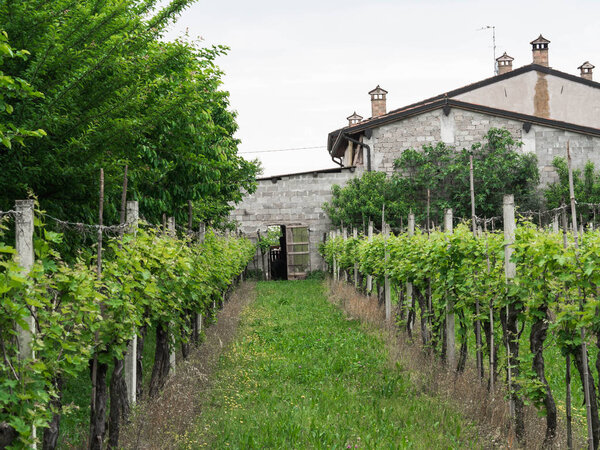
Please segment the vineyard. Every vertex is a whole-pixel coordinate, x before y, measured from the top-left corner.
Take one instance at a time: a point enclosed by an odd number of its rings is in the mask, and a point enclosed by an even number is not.
[[[557,424],[562,421],[566,425],[565,436],[559,436],[572,449],[575,430],[585,430],[587,421],[589,448],[598,448],[600,433],[598,406],[600,359],[596,348],[600,345],[599,289],[600,285],[600,233],[590,228],[582,234],[574,219],[572,227],[567,227],[567,209],[565,205],[550,212],[551,226],[542,229],[525,215],[516,226],[513,196],[505,196],[504,218],[496,218],[496,223],[504,221],[504,230],[489,230],[491,221],[474,217],[475,227],[464,221],[454,228],[451,210],[447,211],[444,231],[425,227],[415,230],[414,215],[409,216],[408,227],[392,235],[384,221],[381,234],[366,233],[348,238],[347,232],[334,231],[321,249],[335,279],[354,280],[355,286],[368,292],[375,290],[390,322],[405,330],[412,340],[419,341],[423,351],[445,362],[449,370],[459,373],[465,370],[469,355],[473,357],[481,383],[487,386],[489,398],[507,393],[516,438],[525,445],[524,406],[534,404],[546,421],[544,447],[558,441]],[[392,310],[391,292],[397,293],[396,310]]]
[[[61,417],[73,412],[62,400],[66,379],[88,380],[91,385],[89,448],[102,448],[107,433],[110,448],[118,448],[119,425],[128,414],[132,402],[141,395],[156,396],[175,367],[175,356],[179,347],[184,358],[189,354],[191,344],[200,342],[203,317],[211,317],[255,253],[255,246],[248,240],[231,234],[218,235],[213,232],[177,232],[173,220],[167,229],[150,226],[137,218],[137,202],[128,202],[128,221],[120,226],[71,224],[80,229],[87,228],[98,234],[98,257],[89,258],[90,253],[82,252],[72,264],[65,261],[56,249],[61,243],[63,235],[49,229],[44,221],[54,219],[41,211],[34,211],[32,201],[17,202],[17,209],[1,213],[0,232],[0,341],[2,356],[0,364],[0,416],[2,447],[22,448],[31,446],[37,437],[43,448],[55,448],[59,435]],[[155,330],[156,347],[149,386],[144,385],[140,356],[149,330]],[[15,221],[16,247],[6,241],[12,231],[10,218]],[[112,236],[102,248],[102,235]],[[108,379],[109,366],[113,375]],[[81,377],[87,371],[91,377]]]

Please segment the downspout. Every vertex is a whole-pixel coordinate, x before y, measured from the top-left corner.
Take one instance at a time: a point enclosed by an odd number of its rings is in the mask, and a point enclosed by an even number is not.
[[[335,163],[341,167],[344,167],[344,165],[342,162],[340,157],[337,157],[339,161],[336,161],[335,157],[332,154],[331,156],[331,160]],[[339,133],[332,147],[330,148],[334,149],[336,147],[339,140],[342,135],[342,133]]]
[[[371,170],[371,150],[369,145],[363,143],[358,140],[349,137],[348,135],[344,134],[344,136],[348,141],[356,144],[363,148],[365,148],[367,152],[367,171],[370,172]]]

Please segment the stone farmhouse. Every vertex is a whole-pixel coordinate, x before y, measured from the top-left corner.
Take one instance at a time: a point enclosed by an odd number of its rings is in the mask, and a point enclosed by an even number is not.
[[[541,35],[532,42],[532,63],[513,70],[513,58],[505,53],[497,59],[498,75],[389,112],[386,106],[387,91],[378,86],[370,92],[372,115],[367,120],[355,113],[348,117],[348,126],[328,133],[327,148],[330,156],[340,167],[336,169],[285,175],[260,179],[256,193],[245,198],[232,215],[246,235],[256,236],[257,230],[264,232],[267,226],[281,226],[283,236],[279,253],[270,256],[275,266],[283,264],[286,269],[278,275],[284,278],[299,278],[309,271],[322,269],[324,264],[318,253],[318,246],[331,225],[321,205],[331,198],[331,185],[343,183],[366,170],[393,172],[393,161],[407,148],[421,148],[424,144],[442,142],[457,148],[469,148],[475,142],[479,142],[491,127],[508,129],[516,139],[524,142],[521,151],[535,153],[538,159],[542,185],[553,182],[557,176],[551,164],[555,156],[564,156],[568,140],[575,168],[581,168],[590,159],[600,168],[600,83],[593,81],[593,65],[586,60],[579,68],[579,76],[556,70],[549,66],[549,41]]]

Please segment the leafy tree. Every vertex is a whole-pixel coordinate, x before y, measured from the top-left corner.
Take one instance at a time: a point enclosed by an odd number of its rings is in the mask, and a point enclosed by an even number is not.
[[[589,203],[600,203],[600,173],[596,172],[594,162],[588,161],[583,170],[573,170],[573,180],[575,197],[578,202]],[[569,192],[568,169],[567,162],[564,157],[556,157],[553,161],[553,165],[558,175],[558,181],[551,184],[544,190],[544,196],[546,200],[548,208],[554,208],[558,207],[563,203],[569,201],[570,196]]]
[[[0,177],[0,208],[7,208],[17,198],[23,198],[28,190],[33,190],[48,213],[71,220],[89,221],[96,216],[99,168],[104,168],[107,204],[105,209],[106,221],[114,223],[118,218],[116,203],[120,195],[124,166],[128,164],[130,197],[139,200],[145,219],[158,223],[163,213],[174,215],[179,222],[187,222],[187,201],[193,200],[197,218],[210,222],[219,222],[245,190],[252,192],[257,166],[237,156],[235,113],[229,112],[228,93],[221,90],[221,73],[214,60],[226,52],[224,47],[202,48],[196,43],[183,41],[165,42],[161,39],[167,27],[192,0],[172,0],[158,10],[154,0],[113,0],[82,2],[70,0],[30,0],[22,2],[1,2],[0,23],[17,46],[27,46],[32,55],[29,59],[14,58],[6,62],[7,68],[45,96],[36,99],[24,98],[15,99],[13,116],[26,129],[43,128],[48,134],[47,138],[25,148],[0,150],[0,165],[4,168]],[[208,203],[212,208],[199,209]]]
[[[399,225],[402,216],[407,212],[407,205],[402,193],[399,189],[400,185],[393,179],[388,178],[384,172],[365,172],[362,176],[351,179],[344,188],[338,185],[332,187],[333,199],[329,202],[324,204],[324,208],[334,225],[338,226],[342,224],[364,228],[370,219],[376,224],[381,224],[383,205],[385,204],[386,221],[395,225]]]
[[[25,99],[41,98],[44,95],[34,90],[29,83],[20,78],[11,76],[0,70],[0,142],[6,148],[11,149],[13,142],[23,145],[26,137],[41,137],[46,134],[42,129],[32,130],[23,128],[17,125],[11,120],[14,109],[13,102]],[[15,58],[26,59],[30,53],[25,50],[17,50],[12,48],[8,40],[8,34],[3,30],[0,34],[0,67],[5,66],[5,60]]]
[[[515,195],[515,201],[522,206],[530,206],[536,204],[536,189],[539,179],[536,156],[532,154],[524,154],[517,151],[522,144],[514,139],[506,129],[490,128],[482,143],[475,143],[470,150],[464,149],[457,151],[453,148],[440,143],[435,146],[424,146],[422,151],[407,149],[395,163],[398,175],[405,183],[409,181],[407,188],[412,192],[414,208],[422,212],[425,205],[427,188],[431,191],[433,209],[440,220],[445,208],[453,207],[455,216],[467,218],[471,216],[471,208],[469,170],[469,157],[473,154],[473,166],[476,213],[481,216],[493,217],[501,214],[503,194],[511,193]]]
[[[538,207],[537,186],[539,179],[536,155],[524,154],[517,151],[521,144],[513,139],[506,129],[490,129],[483,142],[474,144],[470,150],[464,149],[459,151],[443,143],[423,146],[422,150],[406,149],[395,162],[396,172],[387,178],[384,172],[368,172],[352,180],[344,187],[333,186],[333,200],[323,206],[335,225],[343,224],[360,226],[369,219],[379,222],[384,203],[386,212],[386,221],[396,228],[400,227],[408,213],[413,210],[419,223],[425,221],[428,197],[430,205],[430,219],[441,224],[444,209],[453,208],[455,217],[471,218],[469,170],[469,156],[473,153],[476,214],[480,216],[493,217],[501,214],[503,193],[514,193],[516,202],[523,207]]]

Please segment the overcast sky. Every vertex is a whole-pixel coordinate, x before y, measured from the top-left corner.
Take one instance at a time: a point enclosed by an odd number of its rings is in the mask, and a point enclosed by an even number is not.
[[[600,80],[600,0],[544,1],[449,1],[435,0],[405,1],[367,0],[241,1],[225,0],[208,2],[201,0],[184,12],[167,37],[171,39],[188,31],[190,39],[201,37],[206,45],[221,44],[230,47],[230,53],[217,61],[224,72],[224,88],[230,92],[231,108],[238,113],[240,152],[250,159],[260,158],[266,176],[332,167],[326,148],[327,133],[348,124],[345,118],[355,111],[366,118],[371,116],[369,91],[378,85],[389,91],[387,101],[388,111],[493,75],[492,30],[479,30],[488,25],[496,27],[496,57],[507,51],[514,59],[513,68],[532,63],[530,42],[541,33],[550,40],[549,55],[550,67],[578,75],[577,67],[587,60],[597,65],[595,80]],[[273,151],[299,148],[304,150]]]

